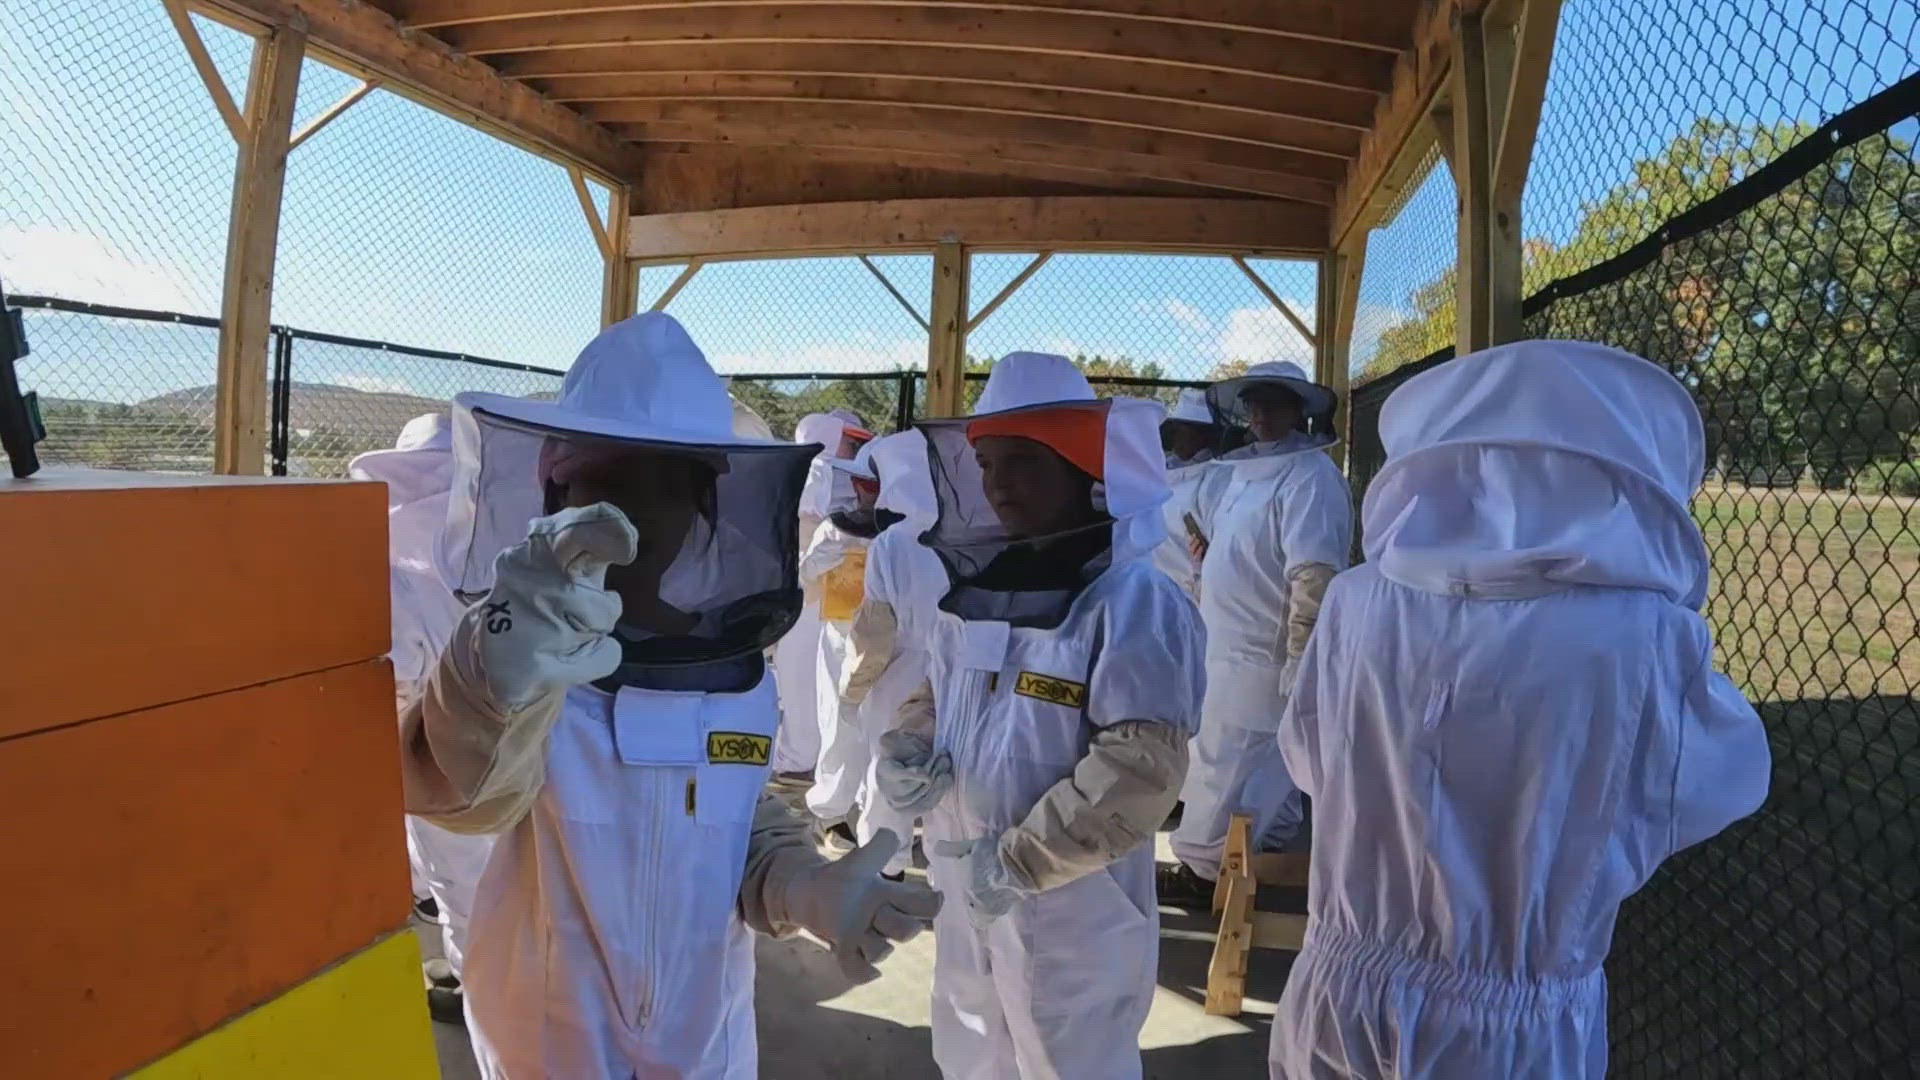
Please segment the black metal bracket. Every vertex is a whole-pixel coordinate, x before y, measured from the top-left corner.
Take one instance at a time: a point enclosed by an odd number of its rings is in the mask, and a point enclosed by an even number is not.
[[[35,393],[20,391],[14,362],[26,356],[28,351],[23,315],[20,310],[6,307],[4,291],[0,291],[0,445],[7,454],[13,475],[17,478],[29,477],[39,470],[40,464],[35,446],[46,434]]]

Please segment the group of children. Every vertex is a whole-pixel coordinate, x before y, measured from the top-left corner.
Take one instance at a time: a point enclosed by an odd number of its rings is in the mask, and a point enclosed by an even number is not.
[[[1210,895],[1231,813],[1251,812],[1263,847],[1312,849],[1309,930],[1272,1027],[1274,1077],[1598,1076],[1605,1062],[1603,961],[1616,908],[1666,856],[1756,809],[1767,788],[1768,749],[1756,714],[1711,664],[1704,547],[1686,507],[1705,470],[1701,421],[1683,386],[1653,364],[1595,345],[1528,341],[1461,358],[1409,381],[1384,408],[1387,460],[1361,506],[1366,562],[1350,571],[1352,500],[1329,456],[1338,401],[1293,364],[1261,364],[1176,406],[1097,396],[1064,357],[1013,353],[997,363],[973,412],[876,439],[854,415],[808,416],[790,444],[739,434],[725,389],[677,323],[653,313],[611,327],[583,352],[553,404],[465,393],[454,404],[443,513],[394,492],[396,614],[408,806],[424,827],[496,836],[471,901],[465,1008],[483,1071],[493,1077],[754,1077],[751,930],[817,936],[853,980],[929,924],[935,935],[932,1044],[943,1077],[1116,1079],[1142,1074],[1137,1039],[1156,987],[1159,904]],[[1155,870],[1152,837],[1180,802],[1174,866]],[[851,853],[827,859],[813,838],[836,826]],[[930,884],[908,873],[917,825]],[[805,816],[777,792],[804,788]],[[426,523],[402,538],[403,507]]]

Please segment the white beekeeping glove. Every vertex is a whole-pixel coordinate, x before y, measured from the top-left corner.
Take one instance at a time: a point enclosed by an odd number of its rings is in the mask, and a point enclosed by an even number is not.
[[[936,754],[930,737],[909,730],[895,729],[884,733],[878,741],[878,751],[875,762],[875,783],[889,807],[899,813],[920,816],[934,807],[953,785],[953,768],[950,754],[944,751]]]
[[[630,563],[637,553],[638,532],[620,511],[607,503],[567,509],[533,521],[528,538],[497,557],[493,590],[463,618],[448,649],[460,661],[471,661],[476,670],[464,672],[469,686],[478,685],[503,713],[512,714],[545,696],[611,675],[621,661],[621,647],[610,636],[621,613],[621,599],[603,588],[608,566]]]
[[[934,846],[936,855],[965,860],[968,878],[965,894],[969,918],[976,930],[983,930],[994,921],[1003,916],[1017,903],[1037,891],[1018,877],[1000,853],[1000,836],[978,837],[970,841],[941,841]]]
[[[941,895],[916,879],[893,883],[879,874],[898,849],[901,841],[893,831],[882,829],[869,842],[839,860],[819,862],[799,868],[782,886],[784,921],[807,930],[830,945],[845,977],[856,984],[878,978],[877,963],[891,953],[894,943],[907,941],[929,926],[941,907]]]

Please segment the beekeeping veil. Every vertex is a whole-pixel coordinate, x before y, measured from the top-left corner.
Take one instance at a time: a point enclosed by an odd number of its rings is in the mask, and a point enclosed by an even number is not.
[[[1703,479],[1705,456],[1702,420],[1688,392],[1671,374],[1645,360],[1602,345],[1564,341],[1525,341],[1488,349],[1441,365],[1406,382],[1383,405],[1379,429],[1388,459],[1367,489],[1362,511],[1366,555],[1390,579],[1415,588],[1451,595],[1521,599],[1579,585],[1649,589],[1697,611],[1708,589],[1708,554],[1687,504]]]
[[[1148,556],[1167,534],[1158,508],[1169,496],[1158,428],[1165,414],[1160,404],[1128,397],[1033,404],[961,419],[927,421],[917,425],[925,436],[938,516],[921,538],[945,563],[953,586],[940,606],[967,619],[1006,621],[1017,626],[1052,627],[1064,617],[1074,597],[1106,568],[1119,562]],[[989,504],[972,442],[994,434],[1026,438],[1042,444],[1094,479],[1093,507],[1102,517],[1098,523],[1061,535],[1015,538]],[[991,571],[1008,555],[1085,548],[1085,540],[1100,533],[1111,538],[1096,545],[1097,555],[1040,587],[1030,581],[1010,583]]]
[[[557,402],[540,402],[483,393],[461,393],[453,404],[455,475],[441,551],[441,564],[457,593],[474,598],[492,587],[494,558],[526,536],[532,519],[584,501],[608,502],[628,516],[641,536],[635,561],[608,571],[607,587],[621,596],[624,610],[616,634],[627,657],[614,682],[660,689],[714,689],[665,672],[725,662],[755,670],[735,673],[757,682],[761,651],[791,627],[802,603],[797,581],[797,505],[807,466],[820,447],[735,436],[733,404],[704,357],[674,318],[648,312],[611,326],[589,343],[567,374]]]

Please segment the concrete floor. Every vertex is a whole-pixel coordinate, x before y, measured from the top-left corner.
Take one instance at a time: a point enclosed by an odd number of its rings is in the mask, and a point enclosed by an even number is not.
[[[865,985],[848,987],[825,950],[807,939],[759,940],[756,1000],[763,1080],[929,1080],[938,1076],[931,1054],[929,995],[934,948],[930,933],[900,948],[882,965],[883,978]],[[1212,948],[1213,921],[1163,907],[1159,988],[1140,1040],[1147,1080],[1263,1077],[1272,1009],[1290,965],[1290,954],[1255,951],[1251,958],[1244,1014],[1233,1019],[1204,1015],[1205,974]],[[443,1080],[473,1080],[478,1076],[463,1027],[434,1024]],[[439,951],[437,928],[417,927],[429,956]],[[1159,838],[1160,858],[1170,862],[1164,832]],[[1263,906],[1281,906],[1288,897],[1263,898]]]

